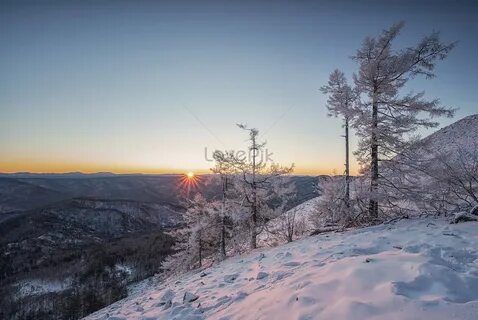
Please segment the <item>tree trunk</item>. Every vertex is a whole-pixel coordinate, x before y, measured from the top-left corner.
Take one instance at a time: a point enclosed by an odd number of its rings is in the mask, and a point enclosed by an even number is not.
[[[221,230],[220,249],[220,257],[222,261],[226,258],[225,241],[226,234],[225,225],[226,220],[225,213],[226,192],[227,188],[227,176],[223,176],[222,181],[222,189],[223,193],[222,206],[221,211],[222,209],[221,216],[221,220],[222,218],[221,225]]]
[[[199,262],[199,268],[203,267],[202,266],[202,246],[201,231],[199,231],[199,246],[198,250]]]
[[[345,167],[345,177],[346,183],[345,198],[345,204],[347,208],[350,208],[350,180],[349,159],[349,120],[347,116],[345,119],[345,147],[346,151],[345,152],[346,156]]]
[[[256,146],[256,138],[254,135],[252,138],[252,153],[253,151],[252,160],[253,163],[252,168],[252,201],[251,208],[252,212],[251,219],[251,241],[250,245],[251,249],[257,248],[256,236],[257,220],[257,198],[256,173],[256,151],[257,153]]]
[[[225,227],[225,217],[222,217],[222,224],[220,249],[220,256],[221,260],[224,260],[226,258],[225,241],[226,232]]]
[[[293,225],[289,224],[292,222],[288,221],[287,236],[287,242],[292,242],[293,240],[293,234],[294,232]]]
[[[257,213],[254,205],[253,209],[253,213],[251,219],[251,241],[250,245],[251,249],[256,249],[257,247],[256,235],[257,221]]]
[[[372,218],[378,218],[378,203],[377,199],[378,185],[378,179],[379,175],[378,170],[378,138],[377,134],[378,124],[378,105],[375,94],[372,103],[372,121],[371,144],[371,179],[370,192],[369,213]]]

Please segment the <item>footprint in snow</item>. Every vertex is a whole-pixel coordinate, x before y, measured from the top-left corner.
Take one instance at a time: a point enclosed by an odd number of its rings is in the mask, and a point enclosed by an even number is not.
[[[291,262],[284,263],[283,266],[288,267],[295,267],[300,265],[300,263],[295,261],[291,261]]]
[[[273,277],[274,278],[274,282],[277,281],[279,281],[288,277],[292,275],[293,273],[291,272],[283,271],[279,271],[275,273]]]
[[[234,301],[238,301],[242,300],[248,296],[249,295],[245,292],[241,291],[234,297]]]
[[[238,274],[236,273],[234,274],[232,274],[224,276],[224,281],[228,283],[232,283],[238,278]]]
[[[264,253],[262,253],[256,257],[256,260],[260,261],[264,259],[266,257]]]

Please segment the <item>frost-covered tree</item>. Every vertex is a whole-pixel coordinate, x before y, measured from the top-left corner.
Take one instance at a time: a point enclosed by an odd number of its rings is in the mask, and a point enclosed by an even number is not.
[[[239,179],[237,182],[237,187],[240,194],[241,203],[247,210],[247,217],[248,229],[250,233],[250,248],[254,250],[257,246],[257,235],[261,232],[270,212],[270,207],[267,201],[272,194],[271,180],[276,177],[292,172],[294,166],[284,167],[274,163],[268,163],[262,156],[265,150],[265,142],[258,143],[259,130],[240,124],[238,127],[248,132],[249,138],[248,155],[241,157],[236,154],[233,160],[233,165],[239,172]]]
[[[163,270],[171,272],[179,272],[188,270],[197,267],[202,267],[204,258],[217,252],[220,234],[219,214],[220,210],[217,202],[209,202],[199,193],[194,196],[192,200],[188,200],[187,209],[183,216],[184,222],[183,227],[178,229],[173,232],[176,242],[174,248],[176,253],[166,258],[162,266]]]
[[[428,163],[424,169],[428,174],[434,178],[428,187],[432,191],[436,190],[434,203],[442,203],[444,207],[451,207],[456,211],[469,211],[478,205],[478,143],[471,149],[460,148],[455,152],[440,152]],[[437,181],[434,184],[433,180]]]
[[[365,180],[360,178],[351,179],[350,184],[350,204],[348,208],[344,208],[342,196],[344,187],[344,181],[335,177],[328,177],[326,180],[322,181],[318,189],[319,196],[318,200],[315,204],[310,219],[311,223],[316,230],[320,230],[327,226],[349,227],[353,227],[370,224],[370,220],[367,215],[368,210],[366,202],[368,194]]]
[[[282,236],[287,242],[291,242],[294,240],[294,236],[300,233],[303,230],[302,221],[297,214],[296,202],[295,201],[297,190],[294,184],[290,181],[285,180],[282,176],[273,181],[274,198],[277,198],[280,204],[275,208],[277,225],[278,228],[276,230],[280,236]]]
[[[234,157],[232,152],[226,152],[216,151],[212,154],[215,161],[215,166],[210,170],[214,173],[219,176],[221,187],[220,224],[220,257],[222,260],[226,258],[226,249],[227,227],[230,226],[231,217],[230,217],[233,206],[230,200],[230,198],[232,191],[234,177],[237,173],[237,169],[234,165]]]
[[[405,23],[401,22],[393,25],[375,38],[367,37],[353,58],[358,63],[359,71],[354,77],[355,84],[361,95],[360,110],[358,118],[354,122],[360,138],[357,154],[360,162],[369,165],[370,177],[369,213],[372,218],[378,218],[380,195],[379,191],[380,183],[379,163],[390,159],[407,147],[409,140],[418,128],[432,128],[439,124],[433,119],[440,116],[453,116],[454,110],[441,106],[438,99],[426,100],[423,92],[402,94],[409,80],[417,76],[431,78],[435,77],[434,70],[437,61],[445,59],[454,46],[454,43],[448,44],[441,42],[438,31],[426,36],[416,46],[399,49],[391,47]]]
[[[266,231],[276,240],[280,242],[291,242],[296,238],[304,234],[306,230],[305,226],[305,222],[298,212],[296,194],[297,196],[297,189],[294,183],[284,177],[280,177],[273,180],[272,184],[273,186],[274,198],[278,204],[274,208],[274,218],[266,224]]]
[[[293,208],[288,211],[284,213],[280,223],[280,230],[285,238],[287,242],[292,242],[295,238],[295,237],[303,235],[306,229],[304,219],[298,213],[298,208]]]
[[[350,208],[350,172],[349,149],[349,127],[355,112],[354,104],[359,94],[347,83],[347,79],[342,71],[335,69],[330,75],[327,85],[321,87],[322,93],[328,95],[327,103],[326,106],[329,112],[329,116],[340,117],[343,119],[344,134],[345,142],[345,193],[343,199],[346,207]]]
[[[406,166],[414,171],[414,175],[419,181],[420,190],[417,194],[416,198],[414,202],[422,212],[428,212],[433,211],[438,213],[459,212],[463,211],[467,212],[478,205],[478,142],[471,147],[459,147],[452,150],[434,150],[426,147],[421,149],[422,154],[415,157],[413,162],[405,162],[402,167]],[[413,182],[406,181],[404,185],[409,188],[413,188]]]

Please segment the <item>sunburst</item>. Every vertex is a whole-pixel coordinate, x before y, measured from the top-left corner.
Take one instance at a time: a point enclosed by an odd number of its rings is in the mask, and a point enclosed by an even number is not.
[[[200,180],[201,180],[200,176],[195,175],[194,173],[190,171],[180,177],[179,184],[180,189],[186,191],[188,196],[192,189],[193,190],[197,188],[198,188]]]

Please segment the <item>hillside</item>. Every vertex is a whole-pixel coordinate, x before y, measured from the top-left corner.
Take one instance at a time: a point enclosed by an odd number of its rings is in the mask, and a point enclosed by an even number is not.
[[[475,319],[478,309],[478,223],[470,223],[451,225],[444,219],[428,219],[408,220],[341,233],[322,234],[272,249],[257,250],[247,255],[234,257],[208,269],[187,274],[161,283],[152,279],[142,291],[89,316],[85,319],[306,319],[456,319],[468,320]]]
[[[41,208],[21,213],[4,220],[0,225],[0,317],[64,319],[66,317],[78,318],[113,302],[126,295],[126,285],[152,275],[156,272],[165,256],[171,253],[173,239],[164,232],[178,225],[181,221],[181,211],[174,207],[152,203],[129,201],[86,199],[67,200]],[[83,309],[78,309],[74,306],[81,301],[86,302]],[[19,308],[22,304],[29,306]]]
[[[442,128],[431,134],[422,140],[422,144],[425,145],[434,150],[445,151],[453,151],[459,148],[471,149],[472,148],[478,148],[478,143],[477,139],[478,135],[478,114],[473,115],[461,119],[447,126]]]
[[[462,150],[471,151],[478,149],[478,142],[476,138],[478,135],[478,114],[468,116],[438,130],[415,143],[411,147],[395,157],[392,161],[392,163],[404,163],[406,166],[410,161],[411,164],[431,158],[444,153],[456,156],[458,152]]]
[[[478,115],[471,115],[440,129],[414,144],[389,161],[381,163],[382,169],[381,175],[384,192],[396,197],[392,207],[411,213],[436,212],[451,212],[468,211],[477,203],[476,198],[478,191],[476,183],[478,154]]]
[[[36,185],[28,182],[13,178],[0,178],[0,223],[2,220],[2,213],[13,213],[25,210],[27,210],[53,203],[65,199],[65,195],[58,191],[49,188]]]

